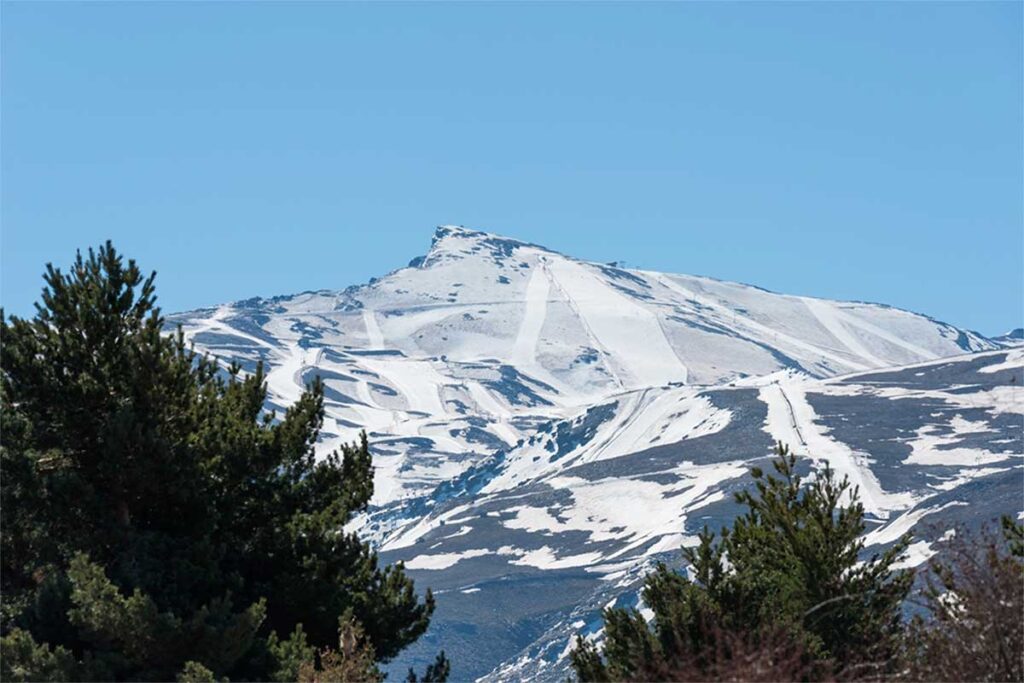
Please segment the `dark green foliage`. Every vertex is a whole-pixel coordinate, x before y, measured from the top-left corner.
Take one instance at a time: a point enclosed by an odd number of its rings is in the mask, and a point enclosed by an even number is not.
[[[421,602],[400,566],[379,567],[376,554],[354,535],[340,531],[372,496],[372,465],[366,439],[317,462],[313,450],[323,416],[323,385],[317,380],[283,416],[264,415],[265,377],[261,366],[247,378],[189,350],[181,333],[168,336],[154,296],[153,275],[145,279],[133,261],[126,264],[110,245],[77,259],[68,275],[48,266],[44,292],[34,320],[2,317],[0,404],[2,408],[0,578],[4,679],[114,678],[119,679],[293,678],[312,652],[337,643],[339,616],[347,613],[362,626],[379,662],[388,660],[425,631],[434,605],[429,592]]]
[[[0,657],[0,679],[7,681],[57,681],[78,679],[82,668],[71,653],[62,646],[51,647],[47,644],[38,644],[27,631],[13,628],[3,639],[3,650]]]
[[[815,678],[833,674],[852,676],[885,673],[892,665],[902,627],[901,605],[911,586],[912,572],[892,569],[910,542],[906,536],[880,556],[858,565],[858,557],[863,547],[863,508],[846,480],[839,482],[828,468],[806,485],[795,472],[795,458],[780,443],[775,477],[754,469],[755,490],[736,495],[748,510],[717,538],[705,528],[696,547],[684,549],[685,558],[692,566],[692,579],[661,565],[647,578],[642,598],[655,615],[650,627],[636,609],[605,609],[605,644],[603,653],[579,639],[572,665],[582,680],[658,680],[668,678],[720,678],[748,679]]]
[[[423,675],[418,677],[412,668],[410,668],[407,676],[407,683],[443,683],[447,680],[450,673],[450,662],[446,657],[443,649],[436,657],[434,662],[428,665]]]
[[[1001,518],[1001,524],[1003,532],[1010,554],[1018,558],[1024,558],[1024,525],[1015,523],[1008,515]]]
[[[314,661],[316,656],[316,649],[309,644],[300,623],[287,640],[280,640],[275,632],[271,633],[267,643],[267,651],[278,667],[272,673],[270,679],[276,681],[298,681],[300,667]]]
[[[240,613],[234,613],[229,599],[217,599],[190,614],[187,622],[169,612],[162,613],[151,598],[137,589],[126,599],[104,574],[100,567],[80,553],[72,559],[68,573],[72,585],[70,621],[84,640],[94,644],[94,652],[102,652],[112,671],[131,669],[141,679],[159,678],[162,673],[175,668],[183,661],[197,659],[213,670],[226,671],[248,651],[265,616],[265,603],[261,600]]]

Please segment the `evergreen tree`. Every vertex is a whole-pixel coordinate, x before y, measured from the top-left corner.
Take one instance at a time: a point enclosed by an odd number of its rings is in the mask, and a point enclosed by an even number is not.
[[[775,464],[778,478],[754,468],[755,492],[743,491],[736,497],[748,510],[717,538],[705,528],[696,547],[684,549],[685,558],[692,567],[691,579],[660,564],[646,580],[642,596],[654,615],[650,626],[636,609],[607,609],[604,613],[606,637],[603,652],[579,638],[572,660],[578,677],[586,681],[732,678],[736,680],[826,676],[832,671],[845,676],[875,675],[892,667],[902,630],[901,605],[909,590],[913,572],[893,570],[909,541],[906,536],[885,552],[859,564],[864,526],[862,506],[845,478],[839,482],[828,467],[806,485],[796,473],[796,459],[780,443]],[[768,652],[764,669],[750,669],[758,654]],[[847,494],[851,502],[841,504]]]
[[[317,462],[313,449],[323,417],[323,386],[317,379],[284,415],[265,414],[265,377],[262,365],[247,377],[234,365],[227,371],[188,348],[182,334],[167,335],[154,292],[154,275],[145,278],[132,260],[127,262],[108,244],[77,259],[68,275],[48,265],[42,299],[32,320],[0,317],[0,417],[2,423],[0,575],[3,678],[33,680],[94,678],[172,680],[295,678],[314,651],[337,644],[339,617],[347,613],[373,648],[375,661],[387,661],[424,632],[435,605],[429,591],[421,602],[401,565],[382,567],[370,547],[342,528],[372,496],[372,466],[366,438]]]
[[[436,657],[433,663],[427,666],[422,676],[417,676],[414,670],[410,668],[406,679],[407,683],[442,683],[447,680],[450,672],[450,662],[446,657],[443,649]]]

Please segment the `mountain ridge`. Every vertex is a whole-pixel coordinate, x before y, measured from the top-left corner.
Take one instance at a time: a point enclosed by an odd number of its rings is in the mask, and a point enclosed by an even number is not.
[[[170,316],[200,348],[239,362],[249,371],[261,360],[267,366],[272,405],[281,408],[294,401],[314,373],[325,378],[328,446],[355,437],[359,428],[391,437],[381,467],[392,472],[380,481],[378,502],[419,494],[460,473],[479,457],[483,441],[488,452],[511,445],[531,432],[532,425],[594,403],[620,391],[674,383],[710,386],[791,368],[818,378],[999,347],[995,341],[892,307],[776,294],[751,286],[712,279],[635,270],[579,260],[535,244],[456,226],[437,227],[427,253],[409,265],[357,286],[242,301]],[[443,423],[461,417],[457,437],[446,433]]]
[[[224,306],[255,305],[261,303],[275,303],[304,295],[331,295],[355,293],[407,268],[422,268],[445,238],[463,239],[468,238],[478,238],[498,243],[535,249],[582,263],[600,267],[607,267],[628,272],[667,274],[667,271],[658,271],[642,268],[627,267],[619,261],[604,262],[577,258],[563,252],[539,244],[455,224],[443,224],[436,226],[426,253],[412,258],[407,265],[396,268],[381,276],[373,276],[365,283],[349,285],[342,288],[323,288],[269,296],[257,296],[195,308],[173,314],[176,318],[184,314],[215,310]],[[839,303],[860,304],[898,310],[928,319],[938,324],[963,330],[980,339],[991,341],[1018,339],[1021,327],[1000,335],[990,336],[968,328],[962,328],[927,313],[882,302],[863,299],[834,299],[813,294],[793,295],[752,283],[700,274],[689,274],[692,278],[730,285],[737,285],[780,296],[795,296]]]

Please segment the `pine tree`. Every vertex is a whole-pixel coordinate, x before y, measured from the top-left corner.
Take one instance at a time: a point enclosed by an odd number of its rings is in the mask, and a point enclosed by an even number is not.
[[[192,352],[180,331],[169,336],[155,299],[154,280],[107,245],[76,260],[68,275],[48,265],[43,295],[33,320],[2,316],[0,496],[5,521],[0,532],[0,624],[4,679],[173,679],[294,677],[311,652],[338,643],[338,618],[345,613],[364,631],[378,661],[387,661],[426,630],[434,605],[430,591],[421,602],[400,565],[381,567],[371,547],[341,529],[372,496],[372,464],[366,437],[317,462],[313,449],[323,417],[323,386],[317,379],[281,417],[264,413],[266,390],[262,365],[249,377]]]
[[[426,668],[423,676],[417,676],[414,670],[410,668],[406,679],[407,683],[442,683],[447,680],[450,673],[450,662],[442,649],[436,657],[433,663],[429,664]]]
[[[605,644],[602,652],[580,638],[572,660],[577,674],[583,681],[654,680],[677,677],[750,679],[811,678],[834,672],[848,677],[881,673],[892,667],[902,631],[901,606],[911,585],[912,572],[893,569],[910,540],[906,536],[886,551],[860,564],[865,511],[845,478],[839,482],[828,467],[807,485],[796,473],[796,459],[780,443],[775,464],[778,478],[754,468],[755,492],[743,491],[736,497],[748,510],[718,537],[705,528],[696,547],[683,549],[685,558],[692,567],[691,579],[661,564],[646,580],[642,598],[655,615],[650,626],[636,609],[605,609]]]

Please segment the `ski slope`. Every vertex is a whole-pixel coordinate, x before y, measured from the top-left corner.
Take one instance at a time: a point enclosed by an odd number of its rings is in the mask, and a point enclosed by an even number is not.
[[[792,369],[812,377],[825,377],[996,347],[992,341],[923,316],[882,306],[785,296],[746,285],[696,277],[639,271],[579,260],[532,244],[454,226],[438,227],[427,255],[370,283],[345,289],[245,301],[170,317],[200,349],[252,369],[259,360],[267,367],[270,403],[282,408],[294,402],[314,375],[322,375],[327,386],[324,444],[354,439],[364,427],[382,447],[375,504],[422,493],[494,452],[529,436],[536,423],[565,417],[624,392],[677,385],[706,386]],[[643,434],[658,409],[646,407],[633,432]],[[633,435],[629,443],[640,445],[644,437]]]
[[[1017,332],[992,340],[918,314],[883,305],[786,295],[739,283],[583,261],[533,244],[455,226],[440,226],[423,256],[364,285],[231,303],[168,317],[200,349],[252,373],[260,362],[267,370],[268,408],[285,409],[317,375],[323,380],[325,417],[318,452],[327,452],[367,430],[374,458],[375,488],[371,506],[349,526],[376,544],[386,562],[401,560],[417,579],[444,595],[434,621],[454,646],[473,650],[473,668],[458,672],[460,678],[564,680],[567,653],[576,634],[588,632],[605,604],[637,604],[640,581],[654,560],[678,561],[680,545],[693,544],[701,528],[727,524],[739,512],[731,494],[749,483],[750,466],[768,467],[775,441],[789,444],[804,475],[813,476],[827,465],[854,485],[868,515],[868,551],[887,545],[908,529],[918,535],[907,565],[922,562],[942,546],[929,527],[974,522],[1005,509],[1019,513],[1022,476],[1024,354]],[[421,668],[437,652],[417,643],[393,666]]]

